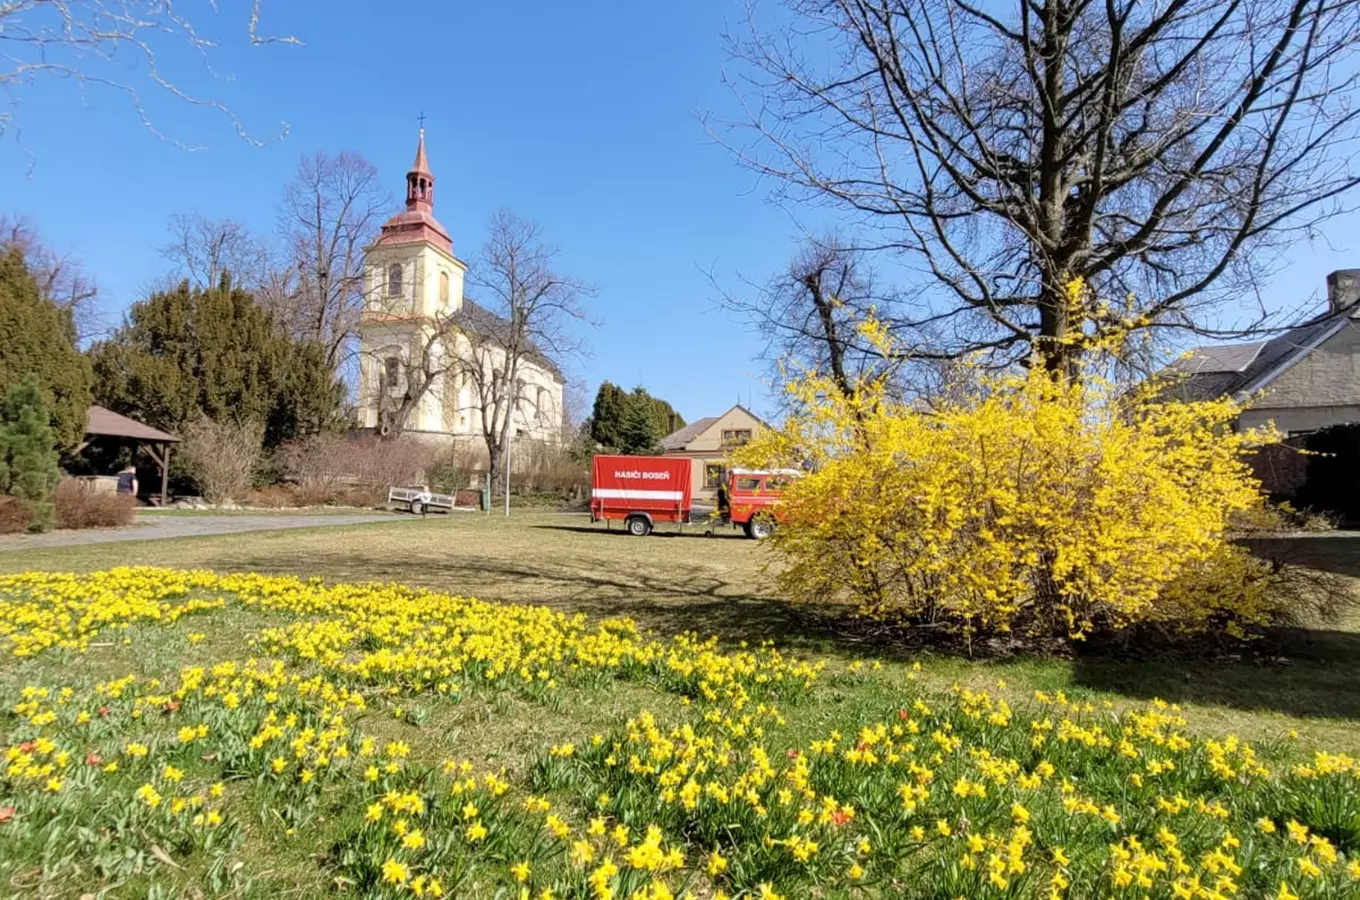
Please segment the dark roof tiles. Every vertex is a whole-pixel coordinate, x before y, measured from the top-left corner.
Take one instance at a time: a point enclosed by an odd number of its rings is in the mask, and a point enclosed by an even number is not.
[[[1188,399],[1200,400],[1255,392],[1267,377],[1299,355],[1306,352],[1341,326],[1347,318],[1354,320],[1360,316],[1360,311],[1343,318],[1331,316],[1288,330],[1270,340],[1231,345],[1218,345],[1195,348],[1169,367],[1172,371],[1187,375],[1179,392]]]
[[[86,434],[93,436],[120,437],[144,441],[169,442],[178,442],[180,438],[97,405],[93,405],[88,409]]]
[[[677,451],[685,449],[687,445],[716,422],[719,417],[704,417],[693,422],[660,440],[662,448],[667,451]]]

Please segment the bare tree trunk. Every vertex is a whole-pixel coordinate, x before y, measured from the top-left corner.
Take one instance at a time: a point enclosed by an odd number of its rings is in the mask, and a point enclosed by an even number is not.
[[[580,353],[583,345],[569,324],[586,319],[579,301],[590,290],[575,280],[558,274],[553,266],[556,250],[542,242],[540,227],[503,210],[493,215],[474,283],[492,301],[489,310],[469,300],[450,320],[472,349],[459,361],[460,373],[472,387],[487,452],[493,489],[502,487],[510,464],[506,449],[510,444],[516,413],[523,414],[534,402],[526,393],[525,375],[530,367],[549,374],[557,371],[556,359]]]

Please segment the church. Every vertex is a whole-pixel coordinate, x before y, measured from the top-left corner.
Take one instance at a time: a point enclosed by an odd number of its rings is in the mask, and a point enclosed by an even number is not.
[[[482,409],[470,371],[474,359],[483,367],[504,372],[504,351],[484,337],[505,332],[506,320],[464,296],[465,263],[455,256],[450,236],[434,215],[434,179],[427,158],[422,128],[414,162],[406,177],[405,208],[383,224],[377,240],[366,250],[364,262],[365,305],[359,321],[359,369],[358,415],[360,427],[382,433],[413,378],[420,379],[422,371],[436,372],[425,392],[407,414],[401,432],[437,442],[468,442],[484,451]],[[554,362],[535,350],[521,356],[512,423],[513,441],[558,442],[562,431],[564,378]],[[427,347],[433,361],[426,369],[419,368]],[[474,355],[474,337],[480,350]],[[457,329],[448,325],[456,317]]]

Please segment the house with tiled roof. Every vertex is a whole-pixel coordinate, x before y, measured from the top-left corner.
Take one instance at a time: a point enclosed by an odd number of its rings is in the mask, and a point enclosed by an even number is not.
[[[727,474],[729,452],[750,441],[762,430],[770,427],[767,423],[738,403],[719,416],[703,417],[664,437],[661,442],[663,454],[667,456],[689,457],[692,461],[692,482],[696,496],[711,499]]]
[[[1360,482],[1354,475],[1360,467],[1360,268],[1333,272],[1327,278],[1328,307],[1311,320],[1269,339],[1195,348],[1170,367],[1180,375],[1173,391],[1186,399],[1232,398],[1245,406],[1236,424],[1243,429],[1271,425],[1286,436],[1282,443],[1260,449],[1252,458],[1253,469],[1267,493],[1277,500],[1287,500],[1298,507],[1327,512],[1342,522],[1360,522]]]
[[[1360,424],[1360,268],[1336,271],[1327,276],[1328,309],[1311,321],[1266,340],[1197,347],[1173,364],[1172,370],[1182,375],[1176,390],[1187,399],[1211,399],[1228,396],[1246,405],[1238,424],[1245,429],[1271,423],[1287,435],[1303,435],[1334,426]]]

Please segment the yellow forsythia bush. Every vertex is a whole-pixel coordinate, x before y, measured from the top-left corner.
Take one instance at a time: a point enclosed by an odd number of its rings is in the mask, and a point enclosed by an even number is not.
[[[1271,569],[1225,539],[1229,516],[1264,503],[1243,455],[1270,435],[1236,432],[1231,425],[1240,410],[1231,402],[1159,402],[1153,388],[1118,390],[1089,366],[1074,379],[1055,378],[1037,365],[1024,374],[982,375],[927,408],[895,400],[882,379],[865,378],[848,394],[817,373],[796,377],[788,386],[795,414],[743,450],[741,461],[748,465],[802,467],[810,472],[787,489],[773,546],[784,560],[779,577],[787,594],[805,601],[851,601],[869,615],[897,615],[917,624],[949,625],[966,634],[1011,631],[1079,639],[1092,632],[1151,622],[1182,632],[1224,630],[1235,635],[1283,616],[1283,594],[1273,591]]]

